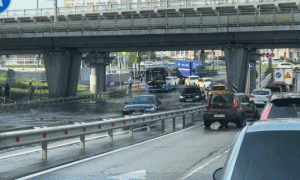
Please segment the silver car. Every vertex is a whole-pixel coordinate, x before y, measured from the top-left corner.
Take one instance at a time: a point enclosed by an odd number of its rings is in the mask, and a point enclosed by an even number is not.
[[[252,123],[244,128],[237,137],[229,153],[224,167],[217,169],[213,175],[214,180],[282,180],[284,179],[289,180],[300,179],[300,119],[289,119],[277,120],[272,120],[260,121]]]

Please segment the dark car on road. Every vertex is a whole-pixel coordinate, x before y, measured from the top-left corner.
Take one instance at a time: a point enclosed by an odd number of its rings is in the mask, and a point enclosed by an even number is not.
[[[180,102],[198,102],[205,98],[203,91],[202,93],[199,87],[195,86],[188,86],[187,88],[186,86],[180,96]]]
[[[231,93],[227,94],[213,94],[209,97],[208,102],[206,105],[206,107],[203,118],[205,127],[210,127],[212,123],[217,122],[221,123],[220,124],[225,126],[230,122],[236,123],[239,128],[243,127],[245,123],[245,114],[243,106],[236,95]]]
[[[241,103],[241,104],[243,107],[245,116],[248,118],[259,119],[259,114],[258,110],[256,106],[253,102],[250,102],[250,100],[248,96],[244,93],[235,93],[235,95]]]
[[[300,178],[300,156],[299,152],[300,148],[300,119],[294,120],[287,119],[285,120],[274,120],[266,121],[257,121],[246,126],[239,134],[236,138],[227,157],[224,167],[217,169],[213,175],[213,180],[289,180],[295,180]]]
[[[273,85],[276,86],[280,86],[281,87],[283,92],[289,92],[290,90],[290,86],[283,81],[276,81],[276,83],[275,81]]]
[[[132,97],[132,98],[124,107],[122,111],[122,115],[128,115],[132,114],[132,115],[136,114],[153,113],[159,111],[157,110],[161,110],[165,109],[163,102],[154,95],[140,95]]]
[[[290,92],[286,93],[281,93],[273,95],[268,103],[267,103],[262,111],[260,120],[265,120],[274,118],[278,119],[283,118],[299,118],[300,116],[300,93],[296,92]]]
[[[272,93],[273,94],[274,94],[278,93],[283,92],[282,89],[282,87],[280,86],[269,85],[264,88],[269,89],[270,89]]]

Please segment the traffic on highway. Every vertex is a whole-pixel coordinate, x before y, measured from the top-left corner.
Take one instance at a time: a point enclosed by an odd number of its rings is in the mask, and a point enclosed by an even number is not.
[[[193,73],[198,71],[191,69],[183,81],[181,71],[187,71],[173,65],[156,66],[146,67],[144,77],[145,89],[129,89],[124,97],[113,97],[105,99],[95,99],[50,105],[34,108],[2,112],[0,139],[0,179],[171,179],[215,179],[219,180],[228,179],[236,180],[245,179],[297,179],[299,175],[299,147],[298,138],[300,134],[300,124],[297,120],[300,113],[300,94],[293,91],[294,87],[283,81],[274,81],[264,88],[258,88],[249,93],[232,93],[229,89],[225,71],[220,71],[216,74],[204,77]],[[140,84],[140,79],[133,78],[133,84]],[[198,64],[195,68],[202,68]]]

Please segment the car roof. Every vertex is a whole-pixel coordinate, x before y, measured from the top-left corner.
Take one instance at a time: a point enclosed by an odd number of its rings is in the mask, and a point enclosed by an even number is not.
[[[137,96],[132,96],[135,97],[155,97],[155,95],[135,95]]]
[[[247,97],[247,94],[243,93],[235,93],[233,94],[237,96],[246,95]]]
[[[198,76],[187,76],[190,77],[200,77]]]
[[[272,119],[256,121],[257,122],[252,123],[248,126],[247,127],[246,133],[256,132],[269,131],[300,131],[300,118],[294,119],[296,118],[290,119],[291,118],[287,118],[285,119],[279,119],[281,120],[276,119]]]
[[[300,92],[283,92],[276,94],[272,95],[271,99],[269,100],[272,101],[276,99],[281,99],[296,98],[300,98]]]
[[[270,91],[270,89],[255,89],[252,91],[262,91],[260,90],[266,91]],[[275,86],[273,87],[277,87],[278,86]],[[280,87],[278,87],[278,88],[279,88]]]

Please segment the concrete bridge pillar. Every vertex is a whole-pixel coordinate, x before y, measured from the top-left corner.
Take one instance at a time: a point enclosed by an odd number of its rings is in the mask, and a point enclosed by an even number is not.
[[[54,52],[44,53],[44,58],[46,71],[46,75],[49,89],[49,96],[54,98],[61,97],[75,96],[77,92],[77,88],[78,82],[79,77],[80,63],[82,56],[81,54],[71,53],[68,51],[52,51]]]
[[[257,52],[259,51],[252,51],[249,56],[249,62],[253,64],[254,65],[253,70],[250,71],[250,92],[252,92],[255,88],[256,90],[256,80],[258,75],[257,72],[256,65],[256,61],[259,60],[260,56],[261,55]]]
[[[239,47],[232,47],[228,48],[224,48],[226,66],[227,78],[229,91],[232,92],[242,92],[244,93],[246,89],[247,75],[248,70],[249,66],[249,62],[248,55],[249,57],[249,52],[247,49]]]
[[[109,53],[107,53],[103,52],[96,55],[92,55],[92,58],[84,60],[86,61],[84,62],[90,63],[91,70],[90,79],[90,92],[94,94],[97,94],[101,92],[105,92],[106,90],[106,65],[110,64],[109,63]]]

